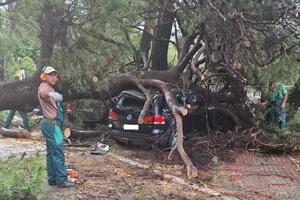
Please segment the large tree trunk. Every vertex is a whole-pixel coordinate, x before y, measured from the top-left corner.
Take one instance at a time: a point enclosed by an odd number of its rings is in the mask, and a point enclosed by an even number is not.
[[[12,109],[13,110],[20,110],[27,111],[32,110],[37,104],[38,106],[37,93],[37,81],[33,78],[35,77],[31,77],[20,81],[14,81],[4,82],[0,83],[0,89],[1,93],[0,98],[0,110]]]
[[[142,33],[142,37],[140,41],[138,60],[137,63],[140,68],[148,69],[149,67],[149,52],[151,47],[151,43],[153,36],[153,31],[155,23],[155,22],[152,10],[151,9],[151,4],[147,1],[145,1],[144,9],[144,17],[143,15],[144,21],[144,28]]]
[[[64,134],[65,138],[67,138],[77,140],[81,140],[85,139],[101,137],[102,134],[98,131],[90,130],[86,131],[86,130],[67,129],[65,129]]]
[[[0,84],[0,90],[3,95],[0,96],[0,110],[11,109],[17,109],[24,110],[29,107],[32,108],[38,104],[37,95],[37,87],[39,83],[38,74],[40,73],[35,73],[35,76],[16,82],[9,82]],[[72,84],[65,80],[62,84],[62,92],[64,96],[64,101],[88,98],[96,98],[100,100],[104,100],[109,99],[119,94],[123,90],[137,87],[129,81],[127,75],[118,74],[118,75],[111,76],[105,79],[100,83],[103,87],[96,91],[93,89],[83,91],[79,91],[74,88],[72,88]],[[189,48],[183,48],[186,50],[181,53],[185,56],[181,56],[181,59],[176,66],[167,70],[159,71],[153,71],[141,72],[137,77],[141,79],[156,79],[161,80],[165,82],[176,84],[177,83],[181,73],[185,68],[193,56],[198,50],[201,46],[201,44],[197,42],[189,51]],[[190,38],[195,38],[198,34],[192,34],[186,41],[185,46],[190,46],[192,39]],[[199,35],[202,39],[205,30],[201,30]],[[45,55],[50,55],[46,53],[48,52],[46,50]]]
[[[50,62],[52,55],[54,40],[54,31],[55,17],[55,12],[54,8],[50,3],[46,3],[42,11],[42,13],[40,19],[41,34],[40,35],[41,46],[40,53],[39,67],[41,68],[45,66],[50,64]],[[36,71],[39,72],[39,71],[40,70]]]
[[[28,131],[24,129],[10,129],[0,128],[0,135],[4,137],[17,138],[30,138],[31,136],[31,132]]]
[[[40,23],[41,31],[40,35],[41,45],[40,52],[39,67],[33,76],[20,81],[16,81],[4,82],[0,83],[0,89],[1,93],[0,100],[0,110],[11,109],[15,110],[15,109],[27,111],[31,110],[38,105],[37,93],[37,89],[40,82],[39,77],[40,72],[42,68],[47,65],[50,65],[54,43],[57,37],[61,44],[65,44],[64,40],[66,32],[66,26],[62,26],[58,25],[58,18],[62,15],[63,11],[63,6],[59,7],[54,7],[51,3],[47,2],[44,7],[40,19]]]
[[[159,11],[158,17],[158,21],[154,31],[154,37],[151,54],[152,61],[151,64],[151,69],[154,70],[162,70],[167,69],[168,65],[167,61],[168,53],[169,40],[170,40],[171,33],[174,20],[175,14],[173,11],[173,0],[171,1],[165,1],[167,0],[163,1],[162,10]]]
[[[289,96],[289,99],[288,100],[291,105],[292,105],[295,110],[297,110],[300,106],[300,89],[295,88],[291,93]]]
[[[150,24],[152,23],[151,20],[152,19],[146,19],[145,22],[144,31],[143,31],[141,40],[139,52],[140,52],[141,60],[142,61],[140,61],[143,68],[148,68],[149,50],[150,52],[151,44],[151,30],[152,28]]]

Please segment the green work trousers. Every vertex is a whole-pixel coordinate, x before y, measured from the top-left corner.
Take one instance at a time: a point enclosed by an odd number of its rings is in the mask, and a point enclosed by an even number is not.
[[[285,109],[284,109],[279,106],[275,106],[268,109],[266,115],[267,120],[271,123],[278,123],[280,129],[286,128],[287,127],[286,118]]]
[[[47,170],[48,182],[54,184],[61,185],[67,178],[67,172],[65,166],[65,162],[63,150],[63,138],[61,129],[58,125],[42,121],[41,125],[41,129],[42,133],[46,140],[46,148],[47,152],[46,159]]]
[[[16,111],[14,110],[10,110],[7,116],[3,126],[5,128],[9,128],[9,127],[14,116]],[[29,129],[28,114],[25,112],[17,110],[19,111],[17,111],[21,117],[23,121],[23,126],[25,129]]]

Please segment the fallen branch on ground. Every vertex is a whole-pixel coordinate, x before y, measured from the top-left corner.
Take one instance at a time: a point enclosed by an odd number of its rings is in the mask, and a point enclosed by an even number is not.
[[[296,171],[300,171],[300,162],[293,158],[287,154],[288,158],[290,159],[292,163],[296,165],[297,169]]]
[[[64,134],[65,138],[72,139],[81,139],[79,140],[84,139],[100,137],[101,135],[98,130],[94,131],[95,130],[79,130],[68,128],[67,127],[64,131]]]
[[[4,137],[17,138],[30,138],[31,136],[31,132],[30,132],[25,129],[11,129],[1,128],[0,131],[0,135]]]
[[[221,193],[205,187],[201,187],[197,184],[195,184],[180,177],[169,174],[166,174],[158,170],[152,170],[153,173],[158,175],[163,178],[177,183],[201,192],[202,192],[211,196],[222,196],[222,194]],[[151,167],[150,166],[124,157],[112,154],[113,153],[109,153],[107,154],[116,158],[122,162],[126,163],[139,168],[146,169],[150,169],[151,171]]]

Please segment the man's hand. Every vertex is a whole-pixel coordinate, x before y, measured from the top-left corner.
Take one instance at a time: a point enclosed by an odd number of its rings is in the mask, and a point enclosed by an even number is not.
[[[58,101],[62,101],[63,99],[62,95],[60,93],[56,92],[49,92],[48,95],[49,97],[53,97],[54,99]]]
[[[281,108],[285,109],[284,108],[286,107],[286,103],[284,101],[281,105]]]

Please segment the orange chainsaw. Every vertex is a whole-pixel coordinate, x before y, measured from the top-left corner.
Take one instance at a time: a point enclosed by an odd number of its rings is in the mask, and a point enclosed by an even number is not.
[[[80,185],[80,181],[79,178],[78,173],[75,169],[69,168],[67,170],[68,181],[72,182],[78,185],[79,183]]]

